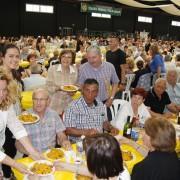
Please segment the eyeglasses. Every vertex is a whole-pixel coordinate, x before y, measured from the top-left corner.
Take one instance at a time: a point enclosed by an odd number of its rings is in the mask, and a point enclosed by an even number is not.
[[[34,101],[44,101],[48,100],[48,98],[33,98]]]

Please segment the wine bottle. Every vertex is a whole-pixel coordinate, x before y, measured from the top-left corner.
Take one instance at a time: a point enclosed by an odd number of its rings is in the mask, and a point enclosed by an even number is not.
[[[177,116],[177,124],[179,124],[180,126],[180,111]]]
[[[123,136],[128,137],[126,138],[131,138],[132,122],[131,124],[130,120],[130,116],[128,116],[127,119],[127,121],[124,126],[123,132]]]

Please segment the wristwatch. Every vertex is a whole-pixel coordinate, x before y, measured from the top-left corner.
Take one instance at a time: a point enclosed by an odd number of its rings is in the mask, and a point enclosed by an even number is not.
[[[109,98],[112,100],[115,98],[112,96]]]

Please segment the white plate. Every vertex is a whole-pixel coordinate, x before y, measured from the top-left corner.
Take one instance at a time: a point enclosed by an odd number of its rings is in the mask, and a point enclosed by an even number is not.
[[[38,115],[31,113],[27,114],[22,114],[18,116],[19,121],[23,124],[32,124],[37,123],[40,119]],[[20,117],[21,116],[23,115],[31,115],[37,118],[36,119],[36,120],[32,122],[31,121],[27,122],[29,121],[26,122],[21,120]]]
[[[54,176],[52,175],[50,175],[46,177],[45,176],[40,178],[38,178],[40,177],[35,175],[35,177],[33,177],[29,178],[29,175],[25,175],[23,179],[24,180],[40,180],[38,179],[45,180],[54,180]]]
[[[66,92],[76,92],[79,88],[77,86],[73,85],[65,85],[61,86],[61,89]],[[64,89],[68,86],[69,86],[73,88],[73,90]]]
[[[56,159],[52,159],[47,156],[47,155],[51,150],[52,149],[47,150],[44,155],[45,155],[45,156],[48,160],[55,161],[63,159],[65,156],[65,151],[64,150],[60,148],[56,148],[56,149],[61,150],[64,154],[64,156],[60,158]]]
[[[52,167],[52,171],[50,173],[46,174],[37,174],[33,172],[35,175],[40,176],[49,176],[53,174],[55,170],[55,167],[54,167],[52,162],[45,160],[37,160],[39,161],[35,161],[31,163],[28,167],[31,172],[31,169],[34,165],[36,163],[41,163],[49,165],[53,166]]]

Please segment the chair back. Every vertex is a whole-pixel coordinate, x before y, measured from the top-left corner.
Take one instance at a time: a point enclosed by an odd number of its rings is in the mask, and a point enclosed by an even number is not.
[[[139,79],[136,87],[140,87],[146,89],[144,90],[149,91],[151,87],[151,85],[152,73],[147,73],[141,76],[140,77]]]
[[[112,104],[110,108],[111,114],[111,120],[114,120],[117,113],[124,104],[128,102],[128,101],[121,99],[114,99]]]

